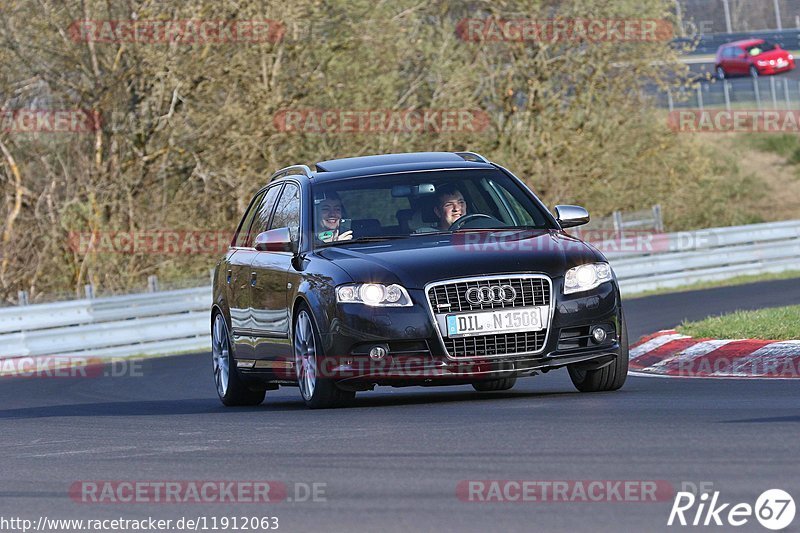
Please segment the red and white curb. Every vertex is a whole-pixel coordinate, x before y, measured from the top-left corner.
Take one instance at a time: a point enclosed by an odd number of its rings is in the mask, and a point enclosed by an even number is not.
[[[640,339],[630,350],[629,372],[634,375],[698,378],[766,378],[781,379],[800,378],[800,340],[776,341],[750,339],[738,340],[723,340],[695,338],[680,334],[674,330],[664,330]]]

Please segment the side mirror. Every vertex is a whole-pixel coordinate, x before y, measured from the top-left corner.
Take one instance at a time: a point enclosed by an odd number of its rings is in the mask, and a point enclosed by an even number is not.
[[[254,247],[257,251],[272,252],[294,252],[294,245],[288,228],[277,228],[258,234],[255,239],[254,243]]]
[[[588,211],[582,207],[571,205],[559,205],[555,207],[557,221],[558,221],[562,228],[566,229],[567,228],[579,226],[586,224],[590,221],[590,217]]]

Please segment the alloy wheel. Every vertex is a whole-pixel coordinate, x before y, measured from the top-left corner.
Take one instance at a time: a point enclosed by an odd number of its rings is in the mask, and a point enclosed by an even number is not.
[[[226,395],[228,387],[230,366],[230,354],[227,330],[221,314],[216,314],[214,321],[214,325],[212,331],[212,353],[213,367],[215,382],[218,394],[222,397]]]
[[[298,315],[294,333],[294,343],[295,363],[299,386],[304,399],[309,400],[312,398],[316,386],[317,376],[316,346],[311,318],[304,309]]]

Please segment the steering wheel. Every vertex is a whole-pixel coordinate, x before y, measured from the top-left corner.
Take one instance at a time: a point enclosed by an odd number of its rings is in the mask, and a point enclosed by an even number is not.
[[[456,220],[451,225],[448,229],[450,231],[456,231],[462,228],[466,224],[472,221],[479,219],[495,219],[489,215],[478,213],[470,214],[464,215]]]

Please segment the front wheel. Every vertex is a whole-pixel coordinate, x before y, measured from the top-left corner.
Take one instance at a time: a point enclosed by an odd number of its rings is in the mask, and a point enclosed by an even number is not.
[[[581,392],[597,392],[618,390],[624,384],[627,376],[629,356],[627,327],[625,322],[624,315],[620,312],[620,352],[610,364],[602,368],[594,370],[583,370],[575,365],[568,365],[568,372],[574,386]]]
[[[227,406],[253,406],[261,404],[265,399],[266,390],[249,388],[239,377],[235,364],[235,360],[231,354],[231,346],[227,325],[221,313],[215,313],[212,329],[212,357],[213,371],[217,393],[222,403]]]
[[[298,384],[305,404],[310,408],[329,408],[344,405],[353,400],[356,392],[343,390],[337,387],[333,379],[320,376],[320,361],[323,356],[319,334],[308,309],[303,306],[297,314],[294,327],[293,347]]]

